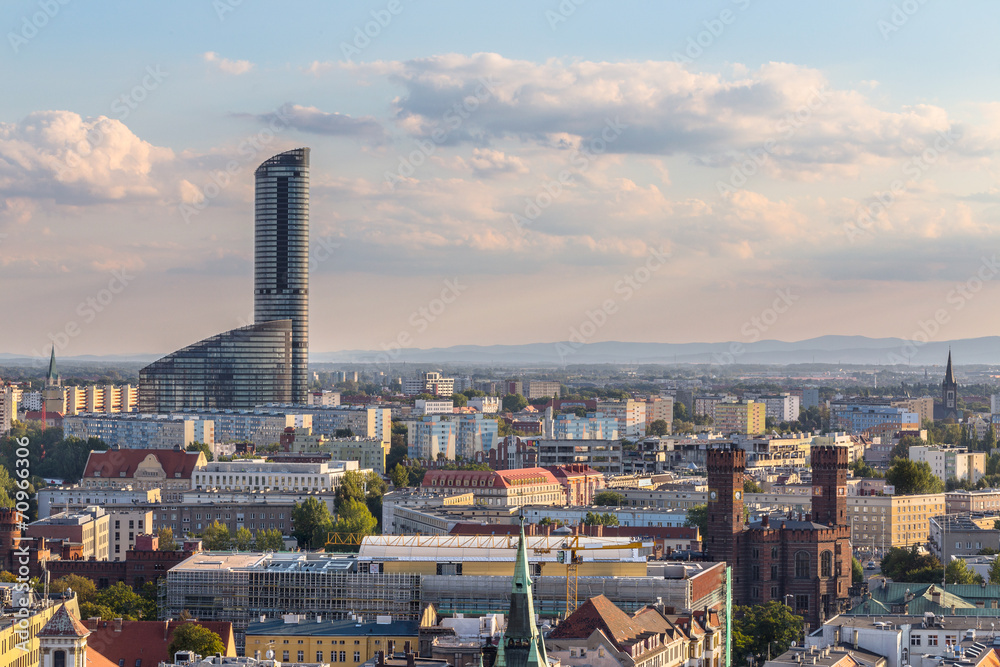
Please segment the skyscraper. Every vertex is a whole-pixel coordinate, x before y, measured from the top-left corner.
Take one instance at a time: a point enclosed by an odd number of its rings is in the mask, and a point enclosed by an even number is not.
[[[140,370],[139,410],[143,412],[165,412],[187,409],[249,409],[267,403],[305,403],[307,398],[308,329],[309,209],[309,148],[299,148],[270,157],[255,171],[255,265],[254,292],[255,324],[215,335],[162,358]]]
[[[255,172],[255,254],[254,315],[256,323],[287,319],[292,321],[292,401],[306,404],[308,351],[309,196],[309,148],[298,148],[272,157],[261,164]]]

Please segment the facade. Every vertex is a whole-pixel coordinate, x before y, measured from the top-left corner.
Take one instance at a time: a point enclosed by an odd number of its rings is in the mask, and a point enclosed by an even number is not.
[[[566,504],[571,505],[589,505],[593,503],[594,496],[605,487],[603,473],[584,464],[572,464],[563,466],[555,466],[547,468],[564,487],[566,494]]]
[[[20,389],[9,383],[4,383],[0,380],[0,437],[11,431],[12,423],[17,417]]]
[[[766,416],[780,422],[789,422],[797,420],[799,415],[800,400],[798,396],[785,393],[786,394],[761,396],[755,400],[765,403],[766,409]]]
[[[629,399],[622,401],[597,401],[597,411],[607,416],[617,418],[619,436],[645,436],[646,420],[646,402]]]
[[[337,391],[321,390],[308,393],[307,404],[312,405],[334,406],[339,406],[341,401],[341,393]]]
[[[312,419],[312,434],[324,435],[330,438],[337,437],[337,432],[346,429],[351,430],[351,435],[364,438],[378,438],[387,445],[391,444],[392,426],[392,411],[388,408],[373,408],[361,406],[325,406],[309,405],[269,404],[258,408],[254,411],[261,414],[290,414],[309,415]]]
[[[474,460],[480,455],[486,455],[495,450],[499,439],[499,421],[491,418],[485,418],[480,414],[465,414],[453,417],[456,424],[455,439],[455,454],[466,460]]]
[[[945,494],[922,494],[905,496],[888,495],[862,496],[851,496],[847,499],[849,519],[854,542],[857,547],[881,550],[891,547],[909,547],[915,544],[924,544],[929,538],[929,519],[945,512]]]
[[[537,440],[538,465],[545,467],[551,466],[586,465],[606,475],[618,475],[623,473],[622,460],[622,443],[617,440]]]
[[[413,459],[420,459],[437,460],[442,454],[446,459],[454,460],[456,452],[456,435],[455,422],[441,419],[439,415],[425,416],[421,421],[405,421],[407,428],[408,458]]]
[[[715,406],[720,403],[735,403],[737,399],[731,395],[700,395],[693,398],[693,414],[696,416],[706,416],[713,417]]]
[[[172,414],[172,418],[198,419],[212,423],[214,427],[214,441],[220,443],[252,443],[259,449],[279,442],[286,428],[304,428],[312,426],[312,415],[290,411],[256,409],[257,410],[188,410]]]
[[[451,399],[445,400],[431,400],[417,399],[414,403],[414,413],[420,415],[449,414],[454,413],[454,403]]]
[[[654,421],[661,420],[666,422],[668,428],[667,433],[672,432],[673,409],[674,401],[672,397],[667,396],[665,397],[653,397],[646,401],[646,423],[647,427]]]
[[[129,550],[133,549],[136,545],[137,537],[151,531],[153,526],[152,511],[147,507],[130,507],[128,508],[107,508],[109,516],[109,533],[110,537],[109,554],[109,560],[118,561],[124,559]]]
[[[994,523],[1000,515],[992,514],[974,514],[959,516],[936,516],[929,519],[929,538],[930,550],[943,563],[950,563],[955,557],[977,556],[982,549],[989,548],[995,551],[1000,550],[1000,530],[994,529]]]
[[[419,622],[411,620],[394,620],[388,615],[350,618],[341,620],[309,619],[297,614],[287,614],[282,617],[253,621],[247,628],[245,634],[245,654],[260,659],[273,649],[275,659],[283,662],[311,662],[350,667],[358,667],[370,660],[381,650],[389,654],[402,649],[408,644],[414,648],[418,645]]]
[[[99,507],[93,506],[78,512],[58,512],[27,525],[25,529],[25,536],[33,538],[44,538],[47,542],[60,541],[74,545],[80,545],[80,557],[84,559],[94,558],[98,560],[109,560],[110,550],[109,523],[109,514]]]
[[[744,521],[743,483],[746,453],[731,444],[709,449],[707,462],[709,519],[704,544],[711,560],[725,560],[733,569],[734,597],[752,604],[790,600],[795,613],[803,615],[810,628],[818,628],[825,619],[840,613],[846,606],[851,579],[852,553],[847,508],[846,482],[848,462],[846,449],[838,447],[813,447],[811,454],[813,473],[812,513],[804,520],[782,519],[772,522],[766,514],[761,521],[748,525]]]
[[[292,358],[290,402],[305,403],[308,389],[308,373],[309,215],[309,186],[310,148],[299,148],[273,156],[262,163],[255,172],[255,214],[254,313],[255,323],[290,321]]]
[[[974,491],[958,490],[945,493],[946,514],[979,512],[984,513],[990,512],[1000,514],[1000,489],[994,488]]]
[[[559,382],[553,381],[533,380],[529,380],[526,398],[530,400],[550,397],[558,399],[560,395],[561,386]]]
[[[252,494],[204,494],[190,497],[182,502],[171,504],[158,504],[144,508],[152,511],[152,532],[164,527],[170,528],[177,539],[190,535],[199,534],[210,525],[217,521],[228,528],[232,536],[240,528],[245,528],[255,534],[262,530],[280,530],[284,536],[292,533],[291,513],[296,502],[305,499],[278,495]],[[330,496],[327,504],[332,508],[333,500]]]
[[[556,440],[617,440],[619,436],[618,419],[612,416],[601,413],[592,413],[583,418],[573,414],[564,414],[556,415],[552,422],[552,438]]]
[[[381,476],[386,475],[386,458],[390,448],[388,444],[377,438],[356,438],[326,440],[321,446],[320,450],[330,454],[331,459],[338,461],[352,461],[357,462],[360,469],[369,469]]]
[[[211,446],[215,441],[214,421],[193,417],[168,417],[164,415],[129,413],[113,414],[85,414],[64,418],[63,426],[66,437],[75,437],[85,440],[92,437],[98,438],[113,448],[126,449],[183,449],[195,442],[202,442]]]
[[[14,609],[13,600],[5,606],[5,621],[0,627],[0,667],[41,667],[44,656],[42,648],[40,634],[50,619],[65,608],[78,618],[80,614],[77,596],[50,604],[46,601],[33,600],[29,606]],[[25,627],[19,627],[19,617],[12,616],[23,608]],[[97,663],[89,663],[78,667],[98,667]],[[107,661],[100,663],[100,667],[106,667]],[[74,667],[68,661],[65,667]]]
[[[764,434],[766,426],[767,406],[762,402],[751,400],[737,403],[723,402],[716,403],[713,409],[713,427],[721,433],[728,435],[733,433],[751,435]]]
[[[86,386],[63,386],[65,411],[65,415],[74,415],[84,413],[104,413],[133,412],[138,409],[138,387],[131,385],[90,385]]]
[[[480,412],[486,414],[494,414],[500,412],[501,402],[501,398],[494,396],[485,396],[481,397],[475,397],[468,399],[468,406],[476,409]]]
[[[565,503],[565,490],[553,474],[544,468],[526,468],[522,469],[497,471],[427,470],[421,485],[422,490],[434,493],[472,493],[477,504],[502,507],[533,505],[560,505]]]
[[[298,463],[272,462],[261,459],[250,459],[225,462],[210,462],[205,467],[194,472],[192,476],[192,488],[199,491],[207,490],[260,493],[333,493],[340,484],[340,480],[348,470],[358,471],[358,464],[354,461],[336,461],[317,463]]]
[[[932,473],[943,482],[954,479],[975,483],[984,476],[987,456],[985,452],[968,452],[967,447],[952,446],[926,445],[924,446],[912,446],[909,451],[910,460],[928,463]]]
[[[428,393],[435,396],[450,397],[455,393],[454,384],[454,379],[443,377],[440,372],[427,372],[416,378],[404,380],[402,385],[403,393],[407,395],[415,395],[423,393]]]
[[[73,486],[54,486],[41,489],[37,492],[38,514],[40,519],[62,511],[81,511],[91,506],[99,506],[108,511],[121,507],[129,507],[139,504],[152,504],[161,502],[161,491],[156,488],[139,490],[126,487],[121,489],[107,488],[88,488],[81,485]]]
[[[291,320],[275,320],[247,326],[210,337],[164,357],[140,370],[139,411],[149,413],[172,412],[187,409],[251,409],[258,405],[271,402],[289,403],[292,399],[292,383],[293,333]]]
[[[903,408],[906,412],[917,413],[921,425],[926,421],[933,421],[934,417],[934,399],[931,397],[920,397],[922,398],[896,399],[891,401],[891,407]]]
[[[122,449],[90,452],[79,487],[84,490],[109,489],[141,491],[159,489],[162,499],[168,502],[179,500],[183,493],[191,488],[193,473],[207,466],[207,459],[202,451],[190,452],[174,449]]]
[[[831,428],[853,434],[860,434],[866,431],[873,432],[908,430],[917,431],[920,427],[919,415],[914,412],[908,412],[904,409],[885,405],[871,405],[852,403],[840,403],[831,406]]]

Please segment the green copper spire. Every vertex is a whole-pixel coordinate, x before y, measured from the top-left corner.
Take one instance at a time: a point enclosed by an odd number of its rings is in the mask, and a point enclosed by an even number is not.
[[[494,667],[506,667],[505,648],[505,638],[503,633],[501,633],[499,640],[496,658],[495,657]]]
[[[57,373],[54,346],[53,344],[51,351],[50,360],[47,377],[47,383],[50,387],[57,383]]]
[[[518,547],[515,564],[510,605],[505,633],[502,639],[503,662],[498,664],[502,667],[547,667],[547,658],[543,642],[535,622],[535,615],[524,525],[524,518],[522,515]],[[502,659],[498,650],[498,661]]]

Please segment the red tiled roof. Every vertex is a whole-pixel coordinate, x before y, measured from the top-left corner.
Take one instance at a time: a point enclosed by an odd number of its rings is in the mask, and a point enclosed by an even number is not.
[[[86,653],[86,667],[118,667],[117,663],[113,662],[101,654],[92,647],[88,645]]]
[[[89,630],[75,618],[71,612],[67,609],[66,605],[62,605],[49,620],[38,634],[39,637],[85,637],[90,634]]]
[[[96,648],[117,667],[123,658],[126,666],[155,667],[162,661],[172,662],[172,656],[168,656],[168,648],[177,627],[188,622],[196,622],[219,635],[227,649],[225,655],[235,655],[235,642],[231,623],[216,621],[124,621],[120,623],[114,620],[87,619],[86,624],[93,632],[88,641],[88,645]]]
[[[92,451],[88,458],[83,477],[88,478],[118,478],[123,471],[126,477],[133,477],[137,468],[150,454],[156,458],[168,478],[176,478],[179,472],[182,479],[190,479],[202,452],[190,452],[178,450],[158,449],[117,449],[119,450]]]
[[[590,637],[594,631],[600,629],[616,646],[617,650],[623,650],[626,645],[648,631],[641,621],[629,616],[602,594],[590,599],[582,605],[568,618],[557,626],[549,635],[551,639],[585,639]]]
[[[460,488],[472,487],[495,488],[507,488],[529,484],[559,484],[558,480],[547,470],[543,468],[524,468],[520,469],[497,471],[451,470],[427,470],[422,483],[423,487],[439,488],[443,487]]]

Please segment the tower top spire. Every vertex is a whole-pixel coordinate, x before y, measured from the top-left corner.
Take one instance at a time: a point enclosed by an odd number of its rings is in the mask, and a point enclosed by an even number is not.
[[[54,345],[52,345],[49,364],[46,380],[48,385],[52,386],[58,384],[58,376],[56,364]]]
[[[951,351],[949,347],[948,358],[944,383],[949,384],[957,384],[955,381],[952,365]]]

